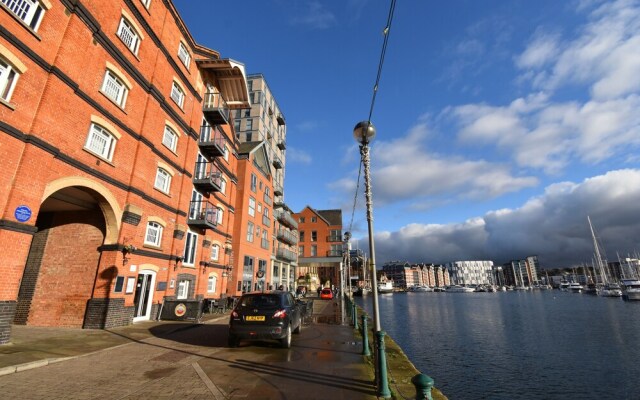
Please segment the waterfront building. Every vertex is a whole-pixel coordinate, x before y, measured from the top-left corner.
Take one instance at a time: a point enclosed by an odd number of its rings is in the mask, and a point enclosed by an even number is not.
[[[537,256],[529,256],[524,259],[518,260],[513,260],[508,263],[505,263],[502,268],[505,282],[506,285],[517,286],[530,286],[539,281],[540,271],[540,265]]]
[[[444,264],[450,275],[452,283],[459,285],[484,285],[493,283],[492,273],[493,267],[493,261],[455,261]]]
[[[534,255],[535,256],[528,256],[525,258],[526,270],[527,279],[530,285],[534,283],[538,283],[540,275],[541,275],[540,270],[540,264],[538,260],[538,257]]]
[[[405,289],[415,286],[427,286],[431,287],[448,286],[450,283],[449,275],[445,267],[425,263],[419,264],[411,264],[408,262],[393,261],[385,263],[382,267],[382,271],[389,280],[393,280],[394,288]]]
[[[269,242],[269,265],[265,274],[265,281],[268,287],[295,289],[297,258],[297,222],[292,216],[292,212],[285,202],[284,183],[286,159],[286,123],[285,118],[263,74],[251,74],[247,78],[250,105],[249,109],[236,110],[233,114],[235,137],[241,144],[261,143],[261,152],[265,152],[266,163],[262,168],[262,174],[268,175],[270,179],[265,179],[262,200],[254,200],[262,210],[262,218],[269,223],[268,230],[260,229],[261,243],[265,240]]]
[[[108,328],[157,317],[163,299],[195,300],[237,293],[237,282],[242,285],[238,241],[234,236],[235,214],[244,214],[244,196],[237,195],[246,178],[238,174],[239,147],[229,112],[250,107],[249,94],[243,65],[195,42],[171,1],[149,1],[37,0],[0,3],[0,147],[2,151],[0,241],[3,278],[0,282],[0,344],[9,341],[11,323],[45,326]]]
[[[343,261],[342,211],[338,209],[330,210],[316,210],[307,205],[302,211],[292,216],[298,223],[298,278],[301,284],[306,284],[308,275],[310,289],[314,290],[320,285],[326,286],[331,285],[340,286],[340,268]]]

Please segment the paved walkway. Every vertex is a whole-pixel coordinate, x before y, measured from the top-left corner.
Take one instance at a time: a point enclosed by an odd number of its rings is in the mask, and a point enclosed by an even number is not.
[[[360,353],[363,344],[355,342],[351,326],[339,324],[338,303],[316,300],[314,304],[314,317],[307,322],[299,335],[294,335],[291,349],[283,349],[269,342],[243,343],[238,349],[226,347],[228,316],[209,316],[205,323],[148,322],[105,331],[14,326],[11,344],[0,346],[0,394],[7,399],[277,399],[302,399],[345,400],[376,399],[371,373]]]

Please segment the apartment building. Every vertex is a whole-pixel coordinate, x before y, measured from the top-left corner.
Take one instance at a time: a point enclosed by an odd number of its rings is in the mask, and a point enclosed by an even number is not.
[[[265,181],[262,207],[265,213],[270,213],[271,224],[270,234],[261,228],[262,241],[266,237],[270,237],[270,248],[269,266],[264,274],[267,287],[284,288],[294,291],[296,283],[298,224],[292,216],[292,211],[285,203],[284,185],[286,158],[286,124],[284,116],[263,74],[252,74],[247,76],[247,83],[251,108],[235,111],[233,115],[236,138],[241,144],[262,143],[261,148],[266,154],[267,165],[264,166],[264,172],[270,175],[268,186]],[[247,276],[245,283],[249,282]]]
[[[155,318],[164,299],[194,300],[200,298],[217,298],[236,291],[234,260],[238,258],[233,235],[237,206],[239,149],[229,112],[251,107],[244,66],[196,43],[170,0],[128,0],[112,1],[82,0],[1,0],[0,5],[0,151],[2,160],[0,206],[0,263],[4,271],[0,286],[0,344],[10,340],[11,323],[45,326],[107,328]]]
[[[334,285],[339,287],[340,281],[340,268],[344,267],[343,262],[342,211],[338,209],[328,210],[316,210],[307,205],[303,210],[293,215],[298,224],[298,261],[299,277],[307,280],[311,290],[315,290],[319,285],[326,286]]]
[[[491,285],[495,283],[495,280],[493,276],[493,261],[456,261],[444,264],[450,275],[451,280],[454,284],[463,285]]]
[[[382,271],[388,279],[392,279],[394,288],[405,289],[415,286],[444,287],[450,285],[450,279],[449,274],[446,268],[438,265],[422,263],[420,264],[412,264],[408,262],[393,261],[383,264]]]

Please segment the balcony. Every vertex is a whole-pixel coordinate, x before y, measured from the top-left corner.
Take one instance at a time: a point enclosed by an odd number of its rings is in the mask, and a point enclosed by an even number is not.
[[[224,98],[221,93],[216,90],[205,93],[203,103],[203,112],[205,118],[210,125],[226,125],[229,121],[229,108]]]
[[[343,252],[341,251],[343,250],[328,250],[327,253],[327,257],[342,257]]]
[[[297,261],[297,255],[293,252],[285,248],[279,247],[278,247],[276,251],[276,257],[282,259],[293,262]]]
[[[278,229],[276,236],[276,238],[282,242],[286,243],[290,245],[296,245],[298,241],[298,239],[296,235],[289,231],[284,229]]]
[[[265,193],[263,196],[263,199],[264,203],[270,206],[273,204],[272,198]]]
[[[343,242],[342,237],[338,236],[327,236],[326,238],[327,242]]]
[[[272,161],[273,166],[277,169],[282,169],[283,167],[282,160],[281,162],[280,158],[274,155],[273,162]]]
[[[275,196],[282,196],[283,194],[283,186],[278,183],[274,182],[273,187],[273,191]]]
[[[279,125],[285,125],[285,120],[284,116],[280,113],[279,113],[276,118],[277,121]]]
[[[264,226],[270,227],[271,225],[271,220],[268,216],[264,215],[263,214],[262,222]]]
[[[194,200],[190,202],[189,213],[187,219],[187,224],[195,228],[212,229],[217,226],[218,208],[206,201],[202,200]]]
[[[196,162],[193,180],[193,184],[199,191],[204,193],[219,192],[222,190],[222,174],[220,170],[210,162],[202,161],[200,162]]]
[[[207,157],[216,157],[223,156],[225,152],[225,145],[226,141],[225,136],[208,125],[203,125],[200,130],[200,134],[198,143],[201,153]]]
[[[296,230],[298,229],[298,224],[297,222],[291,215],[288,211],[280,210],[276,210],[275,209],[274,214],[277,220],[283,224],[291,229]]]
[[[283,139],[282,139],[278,141],[276,145],[280,150],[285,150],[286,148],[286,141]]]

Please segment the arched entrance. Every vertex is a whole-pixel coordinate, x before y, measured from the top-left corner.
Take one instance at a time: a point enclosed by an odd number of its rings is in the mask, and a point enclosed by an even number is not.
[[[50,184],[45,192],[46,197],[41,204],[36,222],[37,231],[33,237],[19,292],[14,323],[38,326],[82,327],[88,301],[92,296],[101,255],[99,248],[107,242],[115,242],[117,237],[117,224],[113,225],[118,212],[114,210],[112,197],[104,187],[84,178],[66,178]]]

